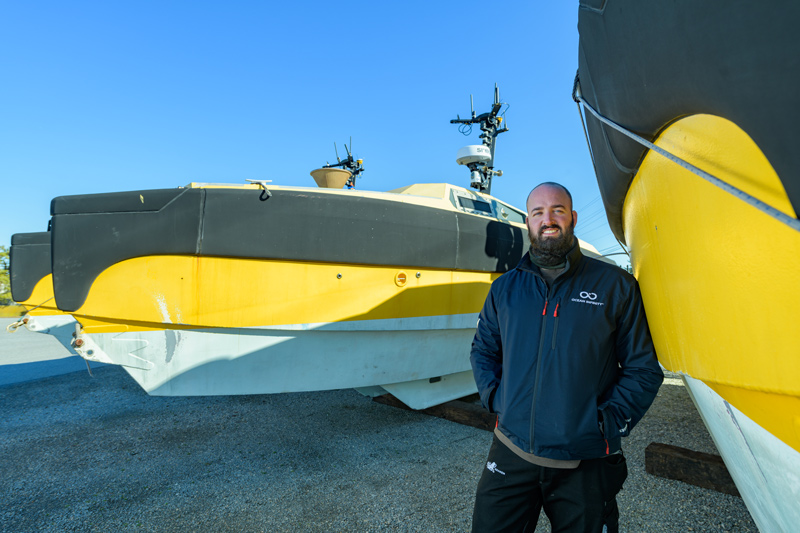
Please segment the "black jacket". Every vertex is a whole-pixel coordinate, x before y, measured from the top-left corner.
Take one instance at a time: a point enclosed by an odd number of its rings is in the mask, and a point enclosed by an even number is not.
[[[568,256],[565,271],[555,279],[550,289],[527,253],[515,268],[494,281],[480,316],[470,355],[473,371],[483,405],[498,416],[498,427],[519,449],[544,457],[561,460],[598,458],[620,449],[620,437],[626,436],[650,406],[663,379],[652,342],[638,285],[634,277],[616,266],[584,256],[577,245]]]

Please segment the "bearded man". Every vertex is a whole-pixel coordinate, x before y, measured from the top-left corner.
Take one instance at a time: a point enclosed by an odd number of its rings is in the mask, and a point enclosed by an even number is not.
[[[619,513],[615,498],[628,474],[620,444],[650,406],[663,379],[652,342],[638,285],[630,274],[616,266],[582,255],[574,230],[577,220],[569,191],[558,183],[544,182],[531,191],[526,203],[530,248],[519,264],[494,282],[480,315],[470,359],[483,406],[499,416],[489,455],[477,489],[472,532],[534,531],[542,507],[550,521],[553,532],[617,532]]]

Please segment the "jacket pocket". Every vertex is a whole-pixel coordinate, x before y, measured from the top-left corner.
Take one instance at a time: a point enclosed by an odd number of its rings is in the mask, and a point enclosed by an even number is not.
[[[502,394],[501,389],[503,384],[503,380],[501,379],[494,390],[490,394],[490,404],[488,407],[489,412],[493,414],[499,414],[503,411],[502,398]]]
[[[605,440],[606,439],[615,436],[613,432],[617,429],[613,417],[607,408],[598,407],[598,429]]]

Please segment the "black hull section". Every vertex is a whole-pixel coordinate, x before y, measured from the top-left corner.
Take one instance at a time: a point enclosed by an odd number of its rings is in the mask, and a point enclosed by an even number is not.
[[[526,248],[527,237],[521,228],[478,216],[395,201],[352,195],[276,189],[269,198],[254,189],[203,188],[124,192],[108,194],[57,197],[51,203],[52,265],[54,290],[58,309],[72,313],[82,306],[95,279],[104,270],[119,261],[149,255],[190,255],[363,264],[494,272],[504,272],[516,265]]]
[[[603,115],[650,140],[671,123],[683,117],[701,113],[723,117],[737,124],[758,144],[780,177],[795,212],[800,214],[800,152],[796,145],[796,129],[800,119],[800,108],[796,99],[796,89],[800,80],[800,40],[797,36],[797,25],[800,20],[800,3],[792,1],[753,2],[740,0],[694,1],[639,0],[635,1],[582,0],[579,13],[579,77],[584,98]],[[634,175],[645,154],[645,148],[601,123],[589,114],[587,120],[598,180],[611,228],[617,237],[624,242],[621,219],[623,202]]]
[[[36,284],[43,278],[51,273],[51,237],[49,232],[39,232],[35,233],[24,233],[12,235],[10,253],[10,280],[12,299],[18,302],[24,301],[31,297]]]

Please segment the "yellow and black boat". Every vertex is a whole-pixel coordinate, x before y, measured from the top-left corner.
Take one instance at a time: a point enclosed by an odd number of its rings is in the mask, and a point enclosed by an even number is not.
[[[800,520],[800,456],[800,258],[800,151],[796,147],[800,110],[794,92],[800,77],[800,43],[796,28],[800,7],[797,2],[691,1],[642,1],[582,0],[579,13],[580,51],[575,97],[584,107],[591,153],[610,225],[617,238],[630,248],[632,266],[640,284],[659,359],[667,369],[681,373],[753,517],[762,531],[795,531]]]
[[[52,202],[49,232],[14,236],[12,247],[12,291],[16,300],[35,307],[52,290],[57,314],[29,317],[29,324],[42,330],[76,333],[70,344],[87,360],[122,365],[148,393],[156,395],[253,394],[355,388],[372,395],[390,392],[413,408],[423,408],[475,392],[468,353],[478,315],[492,280],[516,264],[528,246],[525,213],[489,195],[496,135],[506,130],[501,126],[499,94],[490,113],[453,121],[481,125],[483,144],[460,150],[458,161],[470,168],[473,191],[445,183],[413,185],[385,193],[342,188],[363,167],[351,157],[311,173],[322,188],[286,187],[263,182],[244,185],[191,184],[182,188],[56,197]],[[78,322],[64,325],[64,314]],[[598,254],[584,243],[586,254]]]

